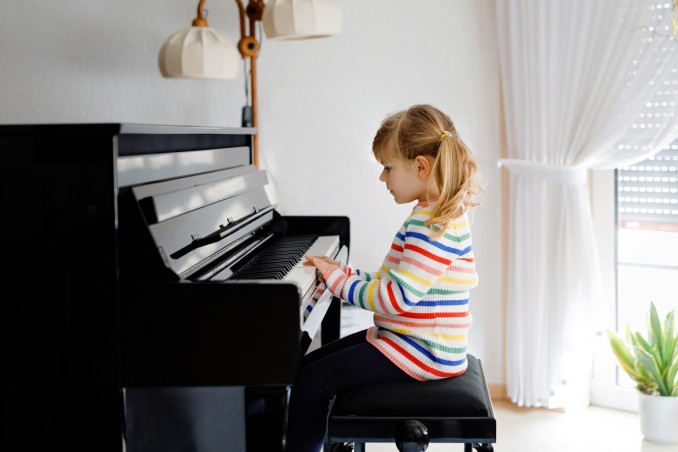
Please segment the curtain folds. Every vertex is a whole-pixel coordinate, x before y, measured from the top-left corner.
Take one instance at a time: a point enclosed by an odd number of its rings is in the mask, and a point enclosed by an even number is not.
[[[657,0],[497,0],[497,32],[507,135],[508,159],[499,162],[510,172],[509,219],[507,332],[507,388],[510,399],[520,406],[563,406],[562,397],[572,389],[572,382],[582,381],[591,363],[586,341],[601,330],[596,315],[599,298],[599,271],[586,178],[588,168],[610,168],[644,159],[678,136],[678,123],[674,111],[678,102],[678,41],[671,37],[671,5],[662,8]],[[634,124],[645,116],[647,104],[658,91],[664,95],[672,89],[675,103],[656,116],[653,127],[640,129]],[[629,136],[637,146],[617,146],[618,141],[629,142]]]

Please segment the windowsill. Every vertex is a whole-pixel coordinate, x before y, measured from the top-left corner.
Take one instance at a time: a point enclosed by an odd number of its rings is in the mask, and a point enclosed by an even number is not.
[[[594,380],[591,385],[591,405],[635,413],[638,413],[638,393],[636,389],[632,388],[616,386],[611,386],[608,384],[603,384]]]

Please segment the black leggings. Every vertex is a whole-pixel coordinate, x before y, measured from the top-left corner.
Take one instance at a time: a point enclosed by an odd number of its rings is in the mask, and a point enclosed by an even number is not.
[[[287,452],[317,452],[321,450],[326,435],[328,418],[333,397],[344,390],[361,385],[379,382],[389,382],[412,381],[412,378],[395,365],[371,344],[366,341],[366,331],[362,330],[347,336],[311,352],[304,357],[291,390],[288,414]]]

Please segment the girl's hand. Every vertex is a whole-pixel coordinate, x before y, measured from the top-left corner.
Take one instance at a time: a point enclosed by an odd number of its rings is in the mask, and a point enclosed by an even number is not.
[[[334,260],[327,256],[315,256],[305,255],[306,260],[302,265],[309,266],[315,266],[322,275],[332,266],[339,266],[340,264],[338,261]]]

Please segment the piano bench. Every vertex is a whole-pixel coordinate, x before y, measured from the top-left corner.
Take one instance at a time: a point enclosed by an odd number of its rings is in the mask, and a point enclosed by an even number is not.
[[[377,384],[356,387],[336,397],[329,418],[328,431],[323,452],[341,452],[349,450],[352,442],[354,452],[366,452],[365,442],[394,442],[400,452],[425,451],[430,443],[464,443],[464,452],[470,452],[474,449],[485,452],[493,451],[493,445],[496,441],[496,420],[480,360],[468,354],[468,367],[465,373],[456,377],[440,380]]]

